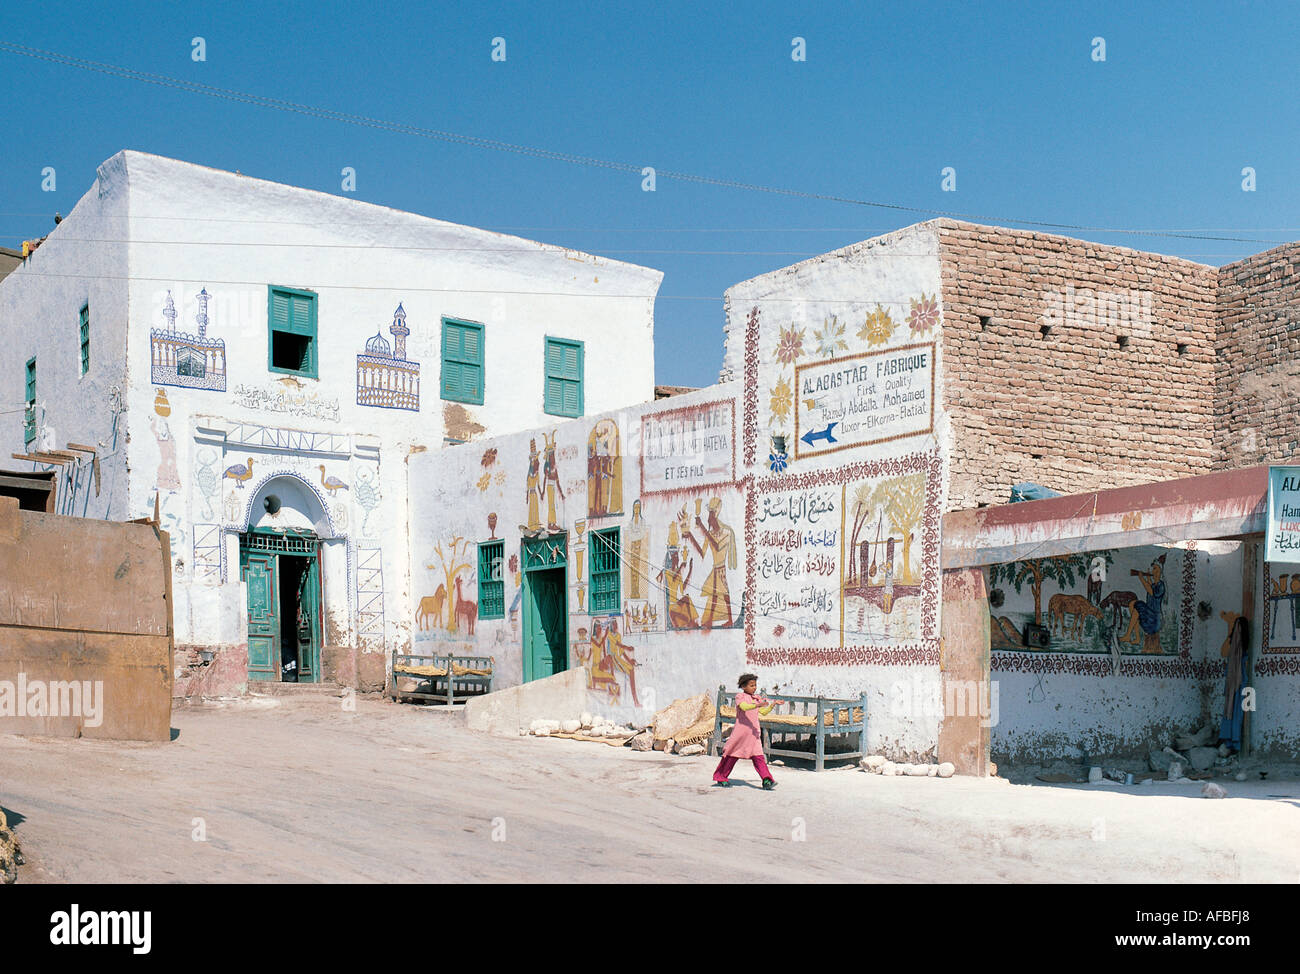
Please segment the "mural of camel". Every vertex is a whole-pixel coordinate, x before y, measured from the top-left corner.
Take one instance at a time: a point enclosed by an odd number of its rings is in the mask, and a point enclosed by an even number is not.
[[[429,619],[435,619],[434,625],[442,627],[443,611],[447,596],[445,585],[440,584],[433,596],[426,596],[421,598],[416,614],[417,624],[421,630],[430,630]]]
[[[1096,619],[1100,629],[1104,619],[1103,610],[1089,601],[1087,597],[1072,594],[1058,593],[1050,598],[1048,608],[1049,630],[1077,639],[1086,632],[1087,619]],[[1073,615],[1073,627],[1069,624]]]
[[[463,598],[462,593],[462,579],[458,576],[455,581],[455,595],[454,616],[457,630],[461,628],[462,620],[465,624],[465,630],[468,635],[473,635],[476,621],[478,608],[477,603]]]

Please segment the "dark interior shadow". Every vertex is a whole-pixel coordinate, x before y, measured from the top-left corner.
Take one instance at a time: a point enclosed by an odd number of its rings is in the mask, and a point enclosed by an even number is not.
[[[174,741],[178,739],[180,735],[180,729],[171,726],[170,731],[170,741]]]

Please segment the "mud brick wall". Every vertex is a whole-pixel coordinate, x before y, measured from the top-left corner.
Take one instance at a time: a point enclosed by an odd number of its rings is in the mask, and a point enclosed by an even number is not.
[[[1295,421],[1300,404],[1300,273],[1300,243],[1291,243],[1219,268],[1218,301],[1219,324],[1217,343],[1218,364],[1214,402],[1216,415],[1215,460],[1216,468],[1232,468],[1254,464],[1295,462],[1300,449],[1300,425]]]
[[[1043,234],[939,220],[946,370],[945,403],[952,419],[949,510],[1007,502],[1012,484],[1031,480],[1066,494],[1208,473],[1216,457],[1215,430],[1216,268],[1181,259]]]

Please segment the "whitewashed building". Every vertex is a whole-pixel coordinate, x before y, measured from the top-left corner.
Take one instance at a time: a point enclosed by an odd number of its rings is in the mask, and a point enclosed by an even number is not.
[[[662,274],[655,270],[343,198],[126,150],[103,163],[92,187],[28,260],[0,283],[3,431],[11,468],[57,470],[60,513],[121,520],[159,514],[173,546],[178,694],[229,692],[252,680],[329,679],[370,689],[383,686],[386,651],[409,643],[408,457],[428,450],[653,399],[653,307]],[[436,493],[442,488],[435,470],[409,490]]]

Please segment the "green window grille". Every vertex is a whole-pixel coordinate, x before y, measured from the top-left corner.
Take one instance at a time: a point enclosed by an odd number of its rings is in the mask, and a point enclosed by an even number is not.
[[[621,612],[620,591],[620,540],[618,527],[591,533],[590,558],[590,609],[593,614]]]
[[[503,579],[504,557],[504,540],[478,544],[478,619],[504,619],[504,583]]]
[[[24,439],[25,445],[30,445],[36,438],[35,404],[36,396],[36,358],[34,357],[26,362],[25,404],[24,419]]]
[[[442,318],[441,399],[482,405],[484,401],[484,326],[478,323]]]
[[[582,342],[547,337],[545,341],[545,364],[544,411],[548,414],[569,417],[580,417],[584,412],[583,377],[584,346]]]
[[[303,375],[312,378],[318,378],[317,321],[317,295],[313,292],[273,286],[268,289],[268,367],[270,371]]]
[[[258,531],[246,535],[241,538],[241,550],[313,555],[317,549],[317,541],[315,537],[289,533],[269,533]]]
[[[90,319],[88,303],[79,312],[79,329],[81,374],[85,375],[89,370],[90,364],[90,340],[89,325]]]

